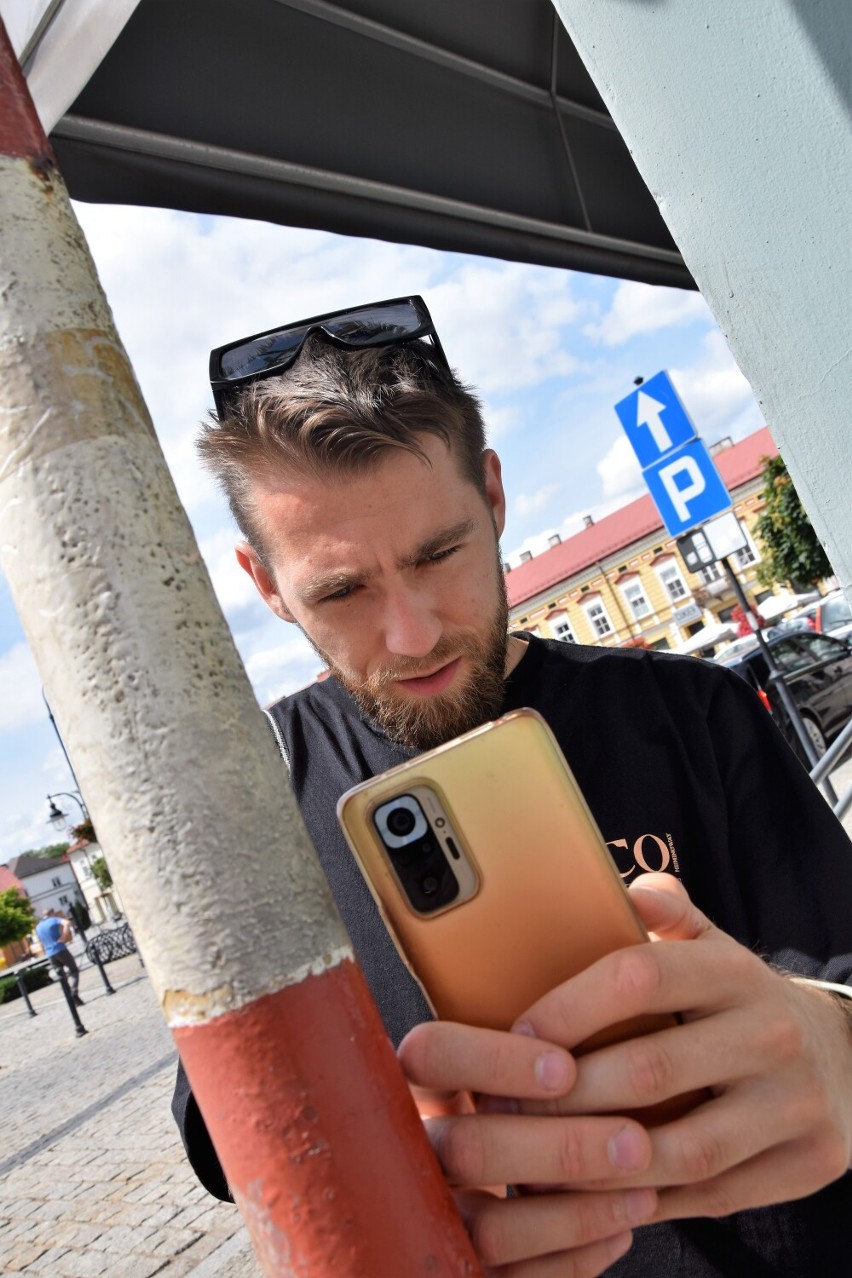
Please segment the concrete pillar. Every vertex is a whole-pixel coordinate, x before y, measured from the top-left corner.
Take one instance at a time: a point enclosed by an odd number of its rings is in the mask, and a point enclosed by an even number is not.
[[[852,374],[850,308],[852,293],[852,143],[850,137],[852,3],[840,0],[552,0],[656,200],[684,258],[752,386],[811,519],[848,594],[852,586]]]

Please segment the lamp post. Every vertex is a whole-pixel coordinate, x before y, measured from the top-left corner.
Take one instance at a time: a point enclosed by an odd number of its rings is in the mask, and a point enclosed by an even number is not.
[[[90,821],[89,814],[81,795],[76,792],[59,792],[47,795],[49,806],[48,823],[58,830],[70,830],[70,815],[61,809],[55,801],[59,798],[72,799],[79,807],[83,822]],[[85,929],[82,924],[82,919],[88,915],[87,900],[85,890],[79,878],[73,861],[69,857],[69,861],[75,881],[78,895],[82,897],[83,904],[86,908],[86,915],[73,913],[76,925],[85,943],[86,937]],[[87,863],[91,869],[87,853]]]

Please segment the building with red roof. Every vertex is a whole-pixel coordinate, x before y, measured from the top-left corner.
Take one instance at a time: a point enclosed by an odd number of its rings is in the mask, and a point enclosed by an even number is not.
[[[597,521],[590,519],[581,531],[506,572],[511,627],[573,642],[675,648],[706,625],[727,620],[737,604],[722,569],[715,563],[695,574],[689,571],[650,497],[644,495]],[[750,533],[761,508],[761,459],[778,454],[767,427],[734,444],[726,439],[711,449],[717,467],[732,497],[734,509],[746,531],[748,547],[733,558],[741,580],[755,603],[773,592],[756,583],[756,566],[760,559],[760,548]]]

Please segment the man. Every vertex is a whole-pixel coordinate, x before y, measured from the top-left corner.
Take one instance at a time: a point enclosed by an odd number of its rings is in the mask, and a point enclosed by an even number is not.
[[[72,935],[70,925],[65,917],[59,915],[55,909],[47,909],[36,927],[36,935],[52,965],[58,972],[60,968],[66,969],[69,975],[69,986],[72,997],[77,1006],[83,1006],[83,1001],[78,994],[79,978],[79,970],[74,957],[68,948]]]
[[[217,416],[206,426],[199,450],[222,484],[243,535],[236,557],[276,616],[303,629],[332,676],[276,704],[268,713],[305,821],[411,1086],[444,1093],[467,1089],[480,1097],[478,1114],[432,1118],[430,1135],[483,1263],[509,1278],[586,1275],[830,1274],[844,1271],[852,1151],[852,1031],[843,984],[852,973],[852,861],[848,839],[743,680],[699,661],[634,650],[584,648],[507,634],[507,608],[498,546],[505,510],[499,460],[486,446],[478,404],[452,375],[423,302],[400,299],[293,325],[221,348],[210,357]],[[493,717],[526,704],[542,712],[556,734],[608,842],[631,850],[652,830],[669,850],[667,874],[642,876],[632,900],[655,941],[604,959],[547,995],[507,1034],[430,1021],[422,996],[396,954],[336,825],[335,801],[347,787]],[[210,1191],[227,1198],[227,1187],[185,1079],[180,1073],[174,1106],[190,1159]],[[681,1012],[683,1025],[574,1058],[571,1049],[602,1028],[642,1012]],[[635,1117],[644,1107],[698,1088],[708,1101],[675,1122],[648,1129]],[[502,1199],[479,1189],[495,1183],[534,1186],[536,1191]],[[535,848],[521,850],[534,873]]]

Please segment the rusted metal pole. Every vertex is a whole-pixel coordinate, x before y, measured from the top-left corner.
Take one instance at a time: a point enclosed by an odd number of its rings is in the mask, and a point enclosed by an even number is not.
[[[310,1278],[382,1278],[405,1274],[474,1275],[477,1265],[341,925],[208,579],[11,47],[0,29],[0,555],[22,620],[156,990],[265,1273]]]

